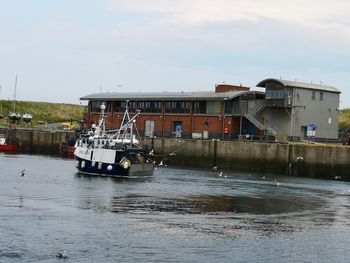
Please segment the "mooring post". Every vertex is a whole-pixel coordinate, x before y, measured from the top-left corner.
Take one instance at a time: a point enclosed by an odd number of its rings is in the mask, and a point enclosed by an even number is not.
[[[218,140],[216,139],[211,140],[214,142],[213,153],[213,167],[217,166],[217,144]]]

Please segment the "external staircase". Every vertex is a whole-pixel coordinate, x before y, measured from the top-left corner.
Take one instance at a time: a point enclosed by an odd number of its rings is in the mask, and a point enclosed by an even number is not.
[[[270,124],[264,124],[259,121],[257,117],[257,115],[265,106],[265,101],[263,101],[263,102],[256,105],[255,107],[248,110],[248,111],[249,112],[242,115],[257,127],[257,128],[261,130],[266,131],[274,136],[280,134],[284,134],[284,132],[280,129]]]

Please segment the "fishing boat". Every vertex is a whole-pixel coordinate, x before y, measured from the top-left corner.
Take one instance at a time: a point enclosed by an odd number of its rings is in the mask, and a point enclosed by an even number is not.
[[[97,125],[93,124],[90,131],[83,135],[76,141],[74,155],[76,162],[76,166],[79,172],[87,174],[117,177],[129,177],[152,176],[154,169],[154,163],[147,147],[143,147],[136,125],[136,119],[140,114],[140,110],[131,118],[128,111],[128,105],[125,110],[121,126],[118,130],[112,131],[106,131],[105,124],[106,120],[105,105],[102,103],[99,121]]]
[[[16,135],[16,130],[12,128],[8,128],[6,136],[5,134],[0,134],[0,152],[13,153],[17,153],[19,152],[21,148],[21,144],[18,139]]]

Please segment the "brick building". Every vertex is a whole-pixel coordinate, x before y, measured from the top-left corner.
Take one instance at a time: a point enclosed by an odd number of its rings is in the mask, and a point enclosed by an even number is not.
[[[251,113],[256,111],[265,100],[265,92],[251,91],[248,87],[220,84],[215,87],[215,91],[207,92],[186,92],[128,93],[105,93],[93,94],[80,98],[88,101],[88,109],[84,117],[87,124],[96,123],[99,117],[100,105],[104,103],[108,114],[107,123],[107,129],[116,129],[120,127],[127,100],[130,113],[140,110],[141,114],[137,121],[137,126],[141,135],[146,136],[168,137],[201,138],[233,139],[245,134],[254,135],[261,135],[265,132],[259,129],[254,123],[255,119]]]

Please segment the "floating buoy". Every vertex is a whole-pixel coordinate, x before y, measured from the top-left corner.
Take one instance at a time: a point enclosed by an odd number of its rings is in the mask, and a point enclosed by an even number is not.
[[[102,167],[102,163],[100,161],[98,164],[98,169],[100,169],[101,171]]]
[[[114,168],[113,167],[112,165],[108,165],[107,170],[110,171]]]
[[[80,167],[79,166],[79,161],[76,161],[76,168]]]
[[[92,161],[91,166],[94,167],[95,167],[96,162],[94,161]]]
[[[82,161],[81,164],[81,168],[85,168],[85,161]]]

